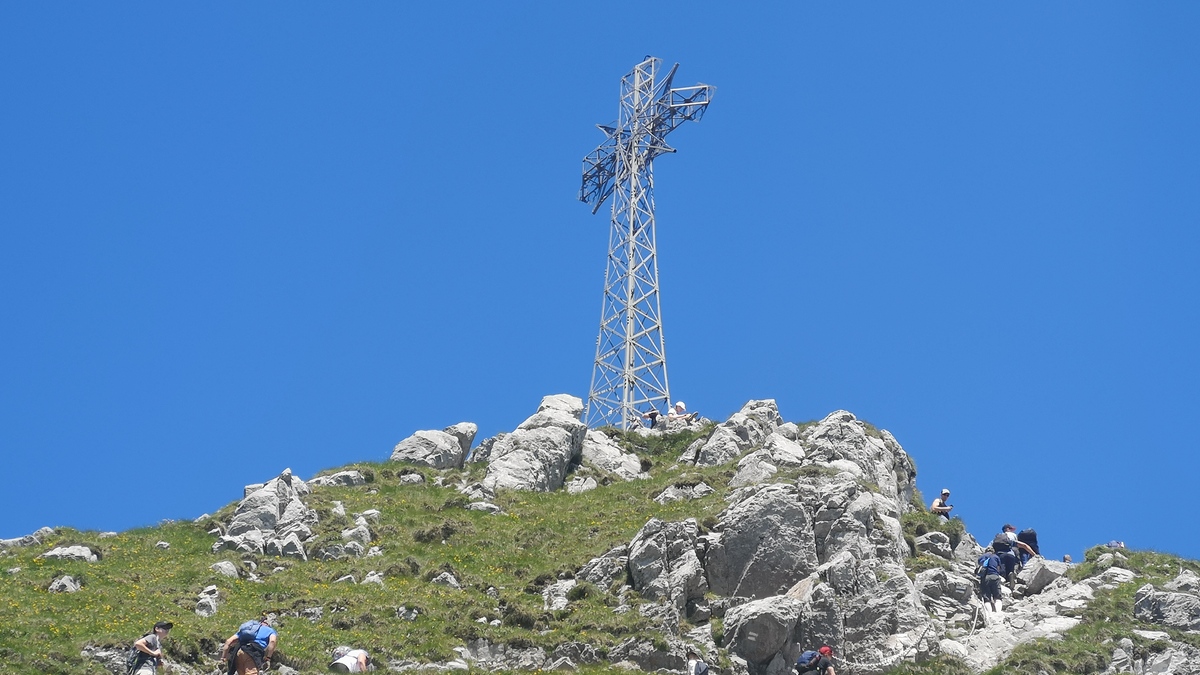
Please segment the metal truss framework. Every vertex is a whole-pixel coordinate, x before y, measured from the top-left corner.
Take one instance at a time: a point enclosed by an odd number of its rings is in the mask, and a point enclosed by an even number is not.
[[[637,424],[643,411],[670,401],[662,323],[656,248],[652,161],[661,154],[675,152],[664,138],[685,121],[700,121],[716,89],[704,84],[679,88],[671,88],[678,62],[659,80],[663,61],[649,56],[622,79],[619,119],[614,125],[598,125],[608,138],[583,160],[583,179],[579,199],[593,206],[593,214],[614,193],[600,326],[591,383],[584,418],[589,426],[608,425],[625,429]]]

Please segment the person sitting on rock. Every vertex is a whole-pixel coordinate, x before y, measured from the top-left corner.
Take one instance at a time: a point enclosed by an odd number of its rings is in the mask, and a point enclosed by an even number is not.
[[[362,649],[354,649],[342,646],[335,649],[333,653],[334,660],[329,667],[330,671],[341,673],[364,673],[368,671],[370,659],[368,653]]]
[[[997,612],[996,601],[1001,599],[1001,584],[1003,576],[1001,559],[996,553],[987,551],[979,558],[977,567],[982,599],[989,604],[992,611]]]
[[[651,410],[641,415],[642,419],[650,420],[648,424],[649,428],[655,428],[660,417],[662,417],[661,413],[656,409],[651,409]]]
[[[939,497],[934,499],[931,505],[930,511],[947,519],[948,521],[953,506],[947,503],[950,493],[950,489],[942,489]]]
[[[799,675],[836,675],[835,670],[832,664],[832,649],[827,645],[823,645],[816,652],[816,657],[810,659],[807,664],[797,663],[796,670]]]
[[[668,421],[690,421],[695,419],[699,414],[695,412],[689,414],[686,411],[686,404],[682,401],[676,401],[668,413]]]

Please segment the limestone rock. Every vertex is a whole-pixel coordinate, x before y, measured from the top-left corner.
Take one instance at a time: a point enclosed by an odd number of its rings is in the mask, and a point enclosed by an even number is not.
[[[653,518],[642,527],[629,546],[629,569],[634,588],[644,599],[668,601],[681,616],[689,600],[701,599],[708,590],[708,583],[696,552],[699,536],[699,528],[694,518],[679,522],[665,522]]]
[[[235,564],[229,561],[220,561],[210,566],[210,569],[222,576],[236,579],[239,575],[238,569]]]
[[[801,613],[801,603],[787,596],[770,596],[730,608],[725,615],[724,622],[726,643],[731,651],[752,664],[767,665],[775,655],[787,646]]]
[[[917,536],[915,539],[916,546],[918,553],[930,554],[944,559],[949,560],[954,556],[950,546],[950,539],[948,535],[938,531],[932,531],[925,534]]]
[[[210,617],[216,614],[219,606],[219,601],[220,595],[216,586],[208,586],[200,593],[194,610],[196,614],[202,617]]]
[[[1025,583],[1025,595],[1033,595],[1039,593],[1053,582],[1063,576],[1070,567],[1068,563],[1037,558],[1032,558],[1024,567],[1018,576],[1019,582]]]
[[[568,494],[577,494],[596,489],[599,485],[593,477],[575,476],[566,486]]]
[[[1168,591],[1158,591],[1150,584],[1146,584],[1137,590],[1135,597],[1134,617],[1141,621],[1159,624],[1182,630],[1200,630],[1200,598],[1193,594]]]
[[[463,449],[461,439],[444,431],[425,430],[416,432],[411,436],[399,442],[394,448],[390,457],[391,461],[403,461],[439,469],[460,468],[467,453]]]
[[[543,610],[556,611],[565,609],[569,603],[567,595],[577,584],[576,579],[567,579],[550,584],[543,589]]]
[[[623,451],[615,441],[602,432],[590,429],[586,433],[582,446],[582,462],[606,472],[612,473],[627,481],[646,477],[641,468],[641,462],[636,454]]]
[[[557,426],[548,426],[530,429],[519,429],[507,435],[493,446],[487,474],[483,482],[491,490],[505,489],[535,491],[552,491],[561,488],[569,468],[578,458],[578,448],[570,431]]]
[[[0,549],[22,547],[39,546],[48,538],[54,535],[54,529],[49,527],[43,527],[30,534],[15,538],[9,539],[0,539]]]
[[[449,572],[444,572],[434,577],[431,581],[434,583],[447,586],[454,589],[461,589],[461,585],[455,576]]]
[[[811,517],[799,502],[799,491],[795,486],[774,484],[765,486],[727,508],[719,517],[721,523],[720,534],[710,539],[706,563],[711,590],[719,595],[762,598],[780,594],[815,570],[819,564]]]
[[[374,584],[380,586],[381,588],[385,586],[382,573],[377,571],[370,571],[363,579],[361,583],[364,584]]]
[[[612,549],[601,556],[592,559],[581,568],[575,576],[602,588],[606,588],[618,579],[623,579],[627,576],[628,554],[628,546],[622,545]]]
[[[340,471],[333,474],[315,477],[306,482],[311,487],[343,486],[348,487],[364,485],[368,482],[360,471],[356,470]]]
[[[477,425],[469,422],[461,422],[443,429],[444,432],[458,439],[464,458],[468,455],[475,437],[478,431]]]
[[[66,560],[73,561],[94,562],[98,561],[98,557],[88,546],[76,545],[75,546],[57,547],[39,556],[39,558],[50,560]]]
[[[82,589],[82,584],[73,577],[69,575],[63,575],[52,581],[47,590],[52,593],[72,593],[77,592]]]
[[[816,424],[801,431],[798,442],[804,447],[808,459],[836,467],[839,459],[858,468],[862,472],[861,478],[879,487],[881,495],[893,500],[903,508],[910,504],[915,482],[916,471],[913,462],[889,432],[875,429],[860,421],[847,411],[835,411]]]

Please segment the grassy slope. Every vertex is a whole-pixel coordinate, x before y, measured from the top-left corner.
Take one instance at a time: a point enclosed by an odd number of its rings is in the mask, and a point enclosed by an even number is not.
[[[340,499],[351,514],[375,507],[383,513],[373,532],[385,555],[355,560],[298,562],[267,557],[253,558],[209,551],[214,540],[204,524],[176,523],[126,532],[111,538],[63,529],[43,546],[14,550],[0,558],[0,569],[23,568],[13,576],[0,570],[0,654],[6,674],[103,673],[102,667],[79,656],[84,644],[127,645],[155,621],[168,618],[177,624],[167,644],[169,658],[189,662],[213,653],[242,620],[266,611],[282,612],[280,660],[308,672],[322,672],[328,650],[338,644],[360,645],[383,659],[439,660],[455,657],[451,649],[476,636],[516,646],[552,646],[575,639],[608,648],[631,635],[651,637],[637,611],[619,615],[611,611],[612,596],[589,588],[562,613],[542,612],[541,587],[561,574],[572,572],[589,559],[630,540],[648,518],[711,520],[723,507],[731,466],[703,469],[673,467],[675,457],[696,436],[687,434],[647,442],[633,436],[638,453],[652,465],[651,480],[613,483],[583,494],[505,493],[497,499],[506,514],[498,516],[464,510],[465,500],[453,488],[433,486],[434,471],[426,471],[427,484],[401,487],[398,464],[354,464],[374,479],[367,487],[317,489],[308,502],[323,515],[316,534],[333,540],[351,521],[331,516],[332,501]],[[1098,672],[1113,648],[1104,640],[1131,637],[1133,593],[1144,579],[1124,587],[1100,593],[1082,616],[1084,622],[1059,642],[1040,641],[1020,648],[1001,666],[990,672]],[[1175,576],[1181,566],[1200,571],[1195,563],[1152,552],[1129,552],[1129,566],[1157,584]],[[659,506],[650,499],[667,485],[704,480],[718,492],[700,500]],[[41,561],[35,557],[56,545],[89,544],[104,556],[96,563]],[[894,675],[955,675],[968,672],[958,663],[942,660],[924,664],[904,664],[888,672]],[[232,560],[246,570],[245,559],[255,560],[262,583],[224,578],[208,569],[217,560]],[[217,615],[204,619],[193,613],[197,592],[211,584],[220,588],[222,603]],[[76,594],[50,594],[45,587],[64,572],[83,579],[85,588]],[[959,524],[915,515],[904,523],[910,536],[927,529],[958,529]],[[347,573],[360,579],[372,569],[385,573],[386,588],[333,583]],[[465,587],[460,592],[427,581],[443,569],[451,569]],[[449,473],[447,483],[482,477],[483,467]],[[1087,577],[1102,549],[1094,549],[1072,575]],[[323,607],[324,615],[316,622],[290,615],[309,607]],[[395,611],[402,606],[422,610],[416,621],[399,620]],[[1154,651],[1166,646],[1134,637],[1139,649]],[[474,622],[480,615],[504,621],[497,627]],[[1198,644],[1200,638],[1170,631],[1175,639]],[[499,590],[499,601],[486,595],[489,586]],[[158,540],[171,543],[169,550],[155,548]],[[929,561],[910,559],[915,570]],[[216,515],[228,515],[234,504]]]
[[[542,611],[541,587],[619,544],[628,542],[649,517],[704,519],[719,512],[731,468],[672,468],[677,455],[696,435],[683,434],[636,449],[653,465],[649,481],[615,482],[584,494],[504,493],[497,499],[504,516],[464,510],[465,499],[452,488],[432,485],[433,471],[426,471],[427,484],[402,487],[396,464],[361,464],[352,466],[373,475],[373,483],[359,488],[317,488],[308,503],[323,515],[316,535],[333,539],[351,520],[330,515],[333,500],[343,501],[348,515],[376,507],[383,515],[372,531],[385,555],[354,560],[301,562],[265,557],[255,558],[262,583],[223,578],[208,568],[219,559],[242,564],[243,556],[208,552],[214,540],[205,524],[176,523],[126,532],[111,538],[63,529],[43,546],[15,550],[0,560],[0,568],[22,567],[18,574],[0,576],[0,654],[7,673],[102,673],[102,668],[78,656],[84,644],[127,645],[159,618],[175,622],[167,650],[170,658],[189,662],[208,654],[245,619],[266,611],[292,613],[312,606],[325,608],[318,621],[287,616],[280,627],[282,661],[306,670],[322,670],[328,650],[339,644],[363,645],[376,657],[435,660],[455,657],[451,649],[476,636],[519,646],[552,646],[575,639],[609,647],[646,627],[636,611],[617,616],[607,605],[613,597],[594,591],[556,614]],[[701,500],[658,505],[650,499],[669,484],[705,480],[719,491]],[[34,557],[57,545],[87,543],[104,556],[96,563],[43,561]],[[223,601],[216,616],[204,619],[193,612],[198,591],[211,584],[218,586]],[[74,594],[50,594],[45,588],[63,572],[84,579],[84,590]],[[347,573],[359,579],[373,569],[385,573],[386,588],[333,582]],[[455,590],[427,581],[446,568],[454,572],[464,590]],[[471,479],[482,478],[483,467],[477,466],[447,476],[449,485],[464,473]],[[396,617],[400,606],[422,610],[415,622]],[[497,627],[474,622],[480,616],[503,619]],[[499,590],[499,601],[485,594],[490,586]],[[169,550],[155,548],[158,540],[170,543]]]

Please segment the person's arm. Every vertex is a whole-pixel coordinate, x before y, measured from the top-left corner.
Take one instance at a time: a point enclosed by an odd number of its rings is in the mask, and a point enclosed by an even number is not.
[[[1016,544],[1019,548],[1027,553],[1032,556],[1036,556],[1037,555],[1029,545],[1024,542],[1018,541],[1017,540]]]
[[[368,669],[368,655],[364,652],[360,653],[358,657],[359,671],[365,673]]]
[[[232,648],[237,643],[238,639],[237,635],[235,633],[224,643],[220,658],[223,661],[228,659]]]
[[[150,649],[146,641],[146,636],[141,637],[134,644],[134,646],[137,650],[142,652],[157,659],[161,659],[162,654],[161,649],[155,650]]]
[[[268,661],[271,660],[276,649],[277,637],[277,633],[272,633],[269,637],[267,647],[265,651],[265,657]]]

